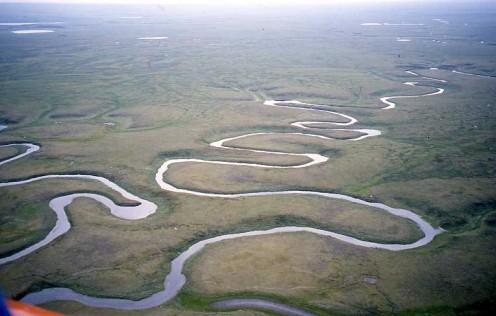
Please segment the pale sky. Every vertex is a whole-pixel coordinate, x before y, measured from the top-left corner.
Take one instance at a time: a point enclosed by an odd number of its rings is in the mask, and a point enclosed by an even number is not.
[[[463,0],[0,0],[0,2],[13,2],[46,3],[50,2],[63,3],[110,3],[133,4],[143,4],[147,3],[162,4],[184,5],[188,4],[211,5],[225,5],[229,6],[236,5],[298,5],[302,4],[306,5],[315,4],[351,3],[360,3],[360,2],[368,4],[386,2],[428,2],[432,3],[449,2],[464,2]],[[464,1],[469,2],[468,0]]]

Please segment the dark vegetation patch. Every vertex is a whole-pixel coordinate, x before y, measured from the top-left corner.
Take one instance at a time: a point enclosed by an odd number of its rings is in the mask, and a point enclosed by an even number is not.
[[[494,228],[496,227],[496,213],[490,213],[485,219],[483,223],[489,227]]]
[[[58,114],[52,114],[51,113],[50,118],[55,119],[74,118],[79,118],[87,116],[86,114],[76,113],[62,113]]]
[[[496,200],[493,199],[472,203],[459,209],[451,210],[443,210],[433,206],[427,202],[423,202],[403,196],[396,196],[395,200],[400,201],[411,208],[421,210],[426,214],[439,220],[439,226],[451,232],[458,232],[478,229],[480,226],[480,219],[493,212],[496,210]],[[486,219],[489,218],[493,218],[488,216]]]
[[[491,316],[496,315],[496,298],[491,298],[489,299],[475,302],[470,304],[464,305],[458,307],[448,306],[438,306],[434,307],[401,311],[396,314],[399,316],[423,316],[427,315],[438,316]]]

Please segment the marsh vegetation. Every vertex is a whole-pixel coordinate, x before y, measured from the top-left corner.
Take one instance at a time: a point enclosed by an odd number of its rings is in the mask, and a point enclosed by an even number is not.
[[[496,293],[496,207],[495,176],[496,80],[494,16],[496,7],[395,7],[348,9],[343,16],[329,9],[275,10],[248,12],[185,10],[179,8],[80,6],[68,11],[57,5],[0,5],[0,21],[65,21],[48,27],[57,31],[49,34],[15,34],[10,31],[34,26],[0,25],[0,122],[9,126],[0,132],[0,143],[30,142],[42,145],[40,152],[0,167],[0,179],[4,182],[46,174],[95,174],[111,180],[125,189],[158,205],[156,214],[140,221],[127,221],[110,216],[106,208],[90,199],[77,199],[68,209],[72,230],[46,247],[11,264],[0,266],[0,284],[7,295],[17,298],[47,287],[67,287],[92,296],[141,299],[161,290],[172,259],[197,241],[218,235],[287,226],[308,226],[334,231],[371,241],[406,243],[419,239],[421,232],[411,222],[365,206],[308,196],[276,196],[224,199],[177,194],[161,190],[154,181],[155,172],[166,159],[184,158],[284,165],[301,164],[305,158],[211,148],[210,142],[254,132],[294,132],[292,121],[339,121],[343,118],[313,112],[264,106],[263,99],[305,101],[358,118],[357,128],[381,129],[383,135],[360,142],[345,141],[358,135],[352,132],[311,131],[335,138],[329,141],[299,136],[263,136],[233,141],[230,145],[263,150],[318,153],[330,158],[326,163],[302,169],[262,169],[198,163],[176,164],[168,172],[166,180],[179,187],[208,192],[248,192],[268,190],[307,190],[340,193],[415,211],[430,223],[448,230],[425,247],[401,252],[367,249],[305,232],[245,238],[211,245],[186,264],[187,288],[170,304],[138,312],[95,309],[70,302],[52,302],[45,307],[76,315],[172,314],[199,315],[217,312],[209,304],[220,299],[236,297],[267,298],[321,314],[371,314],[380,313],[452,315],[488,311]],[[0,256],[4,257],[43,238],[56,222],[48,203],[53,197],[76,192],[97,192],[121,204],[132,203],[106,187],[90,181],[53,179],[21,186],[0,189]],[[381,111],[381,96],[425,94],[440,86],[446,89],[443,95],[398,101],[394,111]],[[386,16],[393,22],[418,23],[422,26],[362,26],[368,21],[384,21]],[[423,75],[449,81],[441,84],[416,78],[404,72],[410,68]],[[21,148],[1,147],[0,160],[15,156]],[[228,315],[259,315],[259,310],[222,312]],[[452,69],[487,76],[481,77],[452,73]],[[404,81],[420,81],[420,87],[404,86]],[[159,34],[164,40],[136,40]],[[397,42],[396,38],[410,38],[412,42]],[[437,22],[440,16],[450,24]]]

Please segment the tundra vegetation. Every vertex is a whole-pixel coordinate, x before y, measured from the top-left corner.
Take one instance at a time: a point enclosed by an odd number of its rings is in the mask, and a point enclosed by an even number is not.
[[[70,302],[51,302],[44,307],[75,315],[204,315],[218,313],[209,304],[220,299],[235,297],[264,298],[298,307],[320,315],[378,314],[423,315],[470,315],[494,309],[496,286],[496,89],[496,26],[494,5],[413,6],[351,7],[337,11],[331,8],[269,9],[262,11],[199,10],[149,6],[72,6],[1,4],[0,21],[64,21],[60,24],[42,26],[56,32],[43,34],[15,34],[10,31],[32,27],[0,25],[0,123],[9,127],[0,132],[0,144],[29,142],[41,145],[41,151],[0,167],[1,182],[47,174],[94,174],[110,179],[132,193],[158,204],[157,212],[144,220],[128,221],[110,216],[107,208],[90,199],[77,199],[67,210],[73,229],[47,246],[12,263],[0,266],[0,284],[6,294],[16,298],[46,287],[67,287],[92,296],[141,299],[161,290],[172,259],[199,240],[224,234],[284,226],[306,226],[330,230],[370,241],[405,243],[417,240],[422,234],[413,223],[366,206],[309,196],[272,196],[229,199],[209,198],[165,192],[154,181],[156,169],[167,159],[189,158],[284,165],[293,165],[306,161],[299,157],[211,148],[210,143],[221,139],[255,132],[305,132],[289,125],[296,121],[343,121],[339,115],[263,105],[265,99],[305,101],[358,118],[357,128],[375,128],[383,135],[352,143],[357,132],[311,131],[334,138],[326,140],[294,135],[268,135],[235,140],[228,145],[246,148],[299,153],[318,153],[330,158],[326,163],[302,169],[267,169],[198,163],[173,164],[166,179],[178,187],[207,192],[245,192],[298,189],[340,193],[415,211],[434,226],[447,230],[426,247],[400,252],[365,248],[308,233],[279,234],[226,241],[207,247],[186,264],[187,285],[171,303],[144,311],[101,310]],[[52,179],[0,189],[0,256],[12,254],[43,238],[55,224],[55,215],[47,205],[51,198],[72,192],[98,192],[120,204],[133,203],[94,181]],[[433,86],[447,89],[443,95],[412,99],[395,100],[396,108],[385,112],[379,99],[384,96],[421,94],[433,91]],[[418,22],[421,26],[363,26],[362,22]],[[0,147],[1,161],[23,151],[19,147]],[[223,311],[227,315],[260,315],[262,310]],[[448,81],[444,83],[420,79],[404,71],[412,69],[421,75]],[[141,37],[168,37],[162,40],[136,40]],[[404,85],[404,81],[419,81],[420,87]],[[451,70],[484,75],[479,77],[455,73]],[[410,38],[412,42],[397,42],[398,37]],[[138,14],[141,19],[120,19]]]

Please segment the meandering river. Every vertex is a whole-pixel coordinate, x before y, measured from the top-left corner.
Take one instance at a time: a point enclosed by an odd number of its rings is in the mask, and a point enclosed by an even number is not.
[[[289,108],[320,113],[341,117],[340,123],[331,120],[315,121],[301,121],[290,123],[294,127],[299,129],[303,132],[281,133],[250,133],[213,142],[209,145],[217,149],[226,150],[247,151],[275,155],[298,156],[306,158],[306,162],[289,166],[254,163],[246,163],[215,160],[187,159],[172,159],[164,162],[156,172],[155,181],[163,190],[179,194],[186,194],[198,196],[230,199],[242,197],[250,197],[276,195],[309,195],[341,200],[374,208],[408,220],[418,226],[424,236],[417,241],[407,244],[370,242],[346,235],[310,227],[302,227],[290,226],[218,236],[199,241],[191,246],[172,261],[170,271],[164,281],[164,290],[138,301],[124,299],[93,297],[78,293],[68,288],[49,288],[26,295],[22,301],[34,304],[40,304],[60,300],[76,301],[89,306],[127,310],[149,308],[163,304],[174,298],[185,284],[186,278],[182,272],[185,262],[195,254],[202,250],[206,245],[228,240],[281,233],[306,232],[337,239],[356,246],[382,249],[390,251],[400,251],[420,247],[429,243],[444,230],[434,227],[413,211],[391,207],[382,203],[370,202],[354,197],[341,194],[302,190],[266,191],[243,193],[203,192],[178,187],[166,181],[166,174],[171,165],[195,162],[220,165],[245,166],[256,168],[285,169],[305,168],[327,162],[328,158],[317,153],[297,153],[250,149],[237,146],[229,143],[240,139],[265,135],[297,135],[327,140],[334,138],[315,133],[321,131],[350,131],[360,135],[344,141],[354,142],[381,135],[380,130],[370,129],[359,129],[347,128],[359,122],[355,117],[325,109],[326,105],[307,103],[296,100],[266,100],[263,105],[285,109]],[[44,239],[10,256],[0,258],[0,265],[9,263],[37,251],[69,231],[71,227],[65,209],[75,198],[82,197],[94,199],[107,207],[113,215],[126,220],[136,220],[145,218],[153,214],[158,207],[153,202],[145,200],[129,192],[104,177],[89,175],[74,175],[55,174],[36,177],[25,180],[0,183],[0,187],[16,186],[47,179],[82,179],[95,181],[103,184],[125,198],[136,202],[136,206],[121,206],[104,196],[92,193],[84,193],[70,194],[52,199],[49,203],[50,208],[56,213],[57,219],[55,226]],[[298,310],[302,316],[307,314],[303,311],[281,304],[263,300],[247,299],[219,301],[213,306],[224,307],[259,307],[289,314]],[[25,151],[0,162],[0,166],[10,163],[39,151],[41,146],[29,143],[1,145],[0,147],[14,146],[23,147]],[[434,92],[419,95],[397,96],[387,96],[380,99],[385,105],[384,110],[392,109],[397,105],[391,100],[432,96],[444,93],[444,89],[436,87]],[[425,80],[445,83],[445,80],[422,76],[409,69],[408,74]],[[417,86],[419,82],[404,82],[410,86]]]

